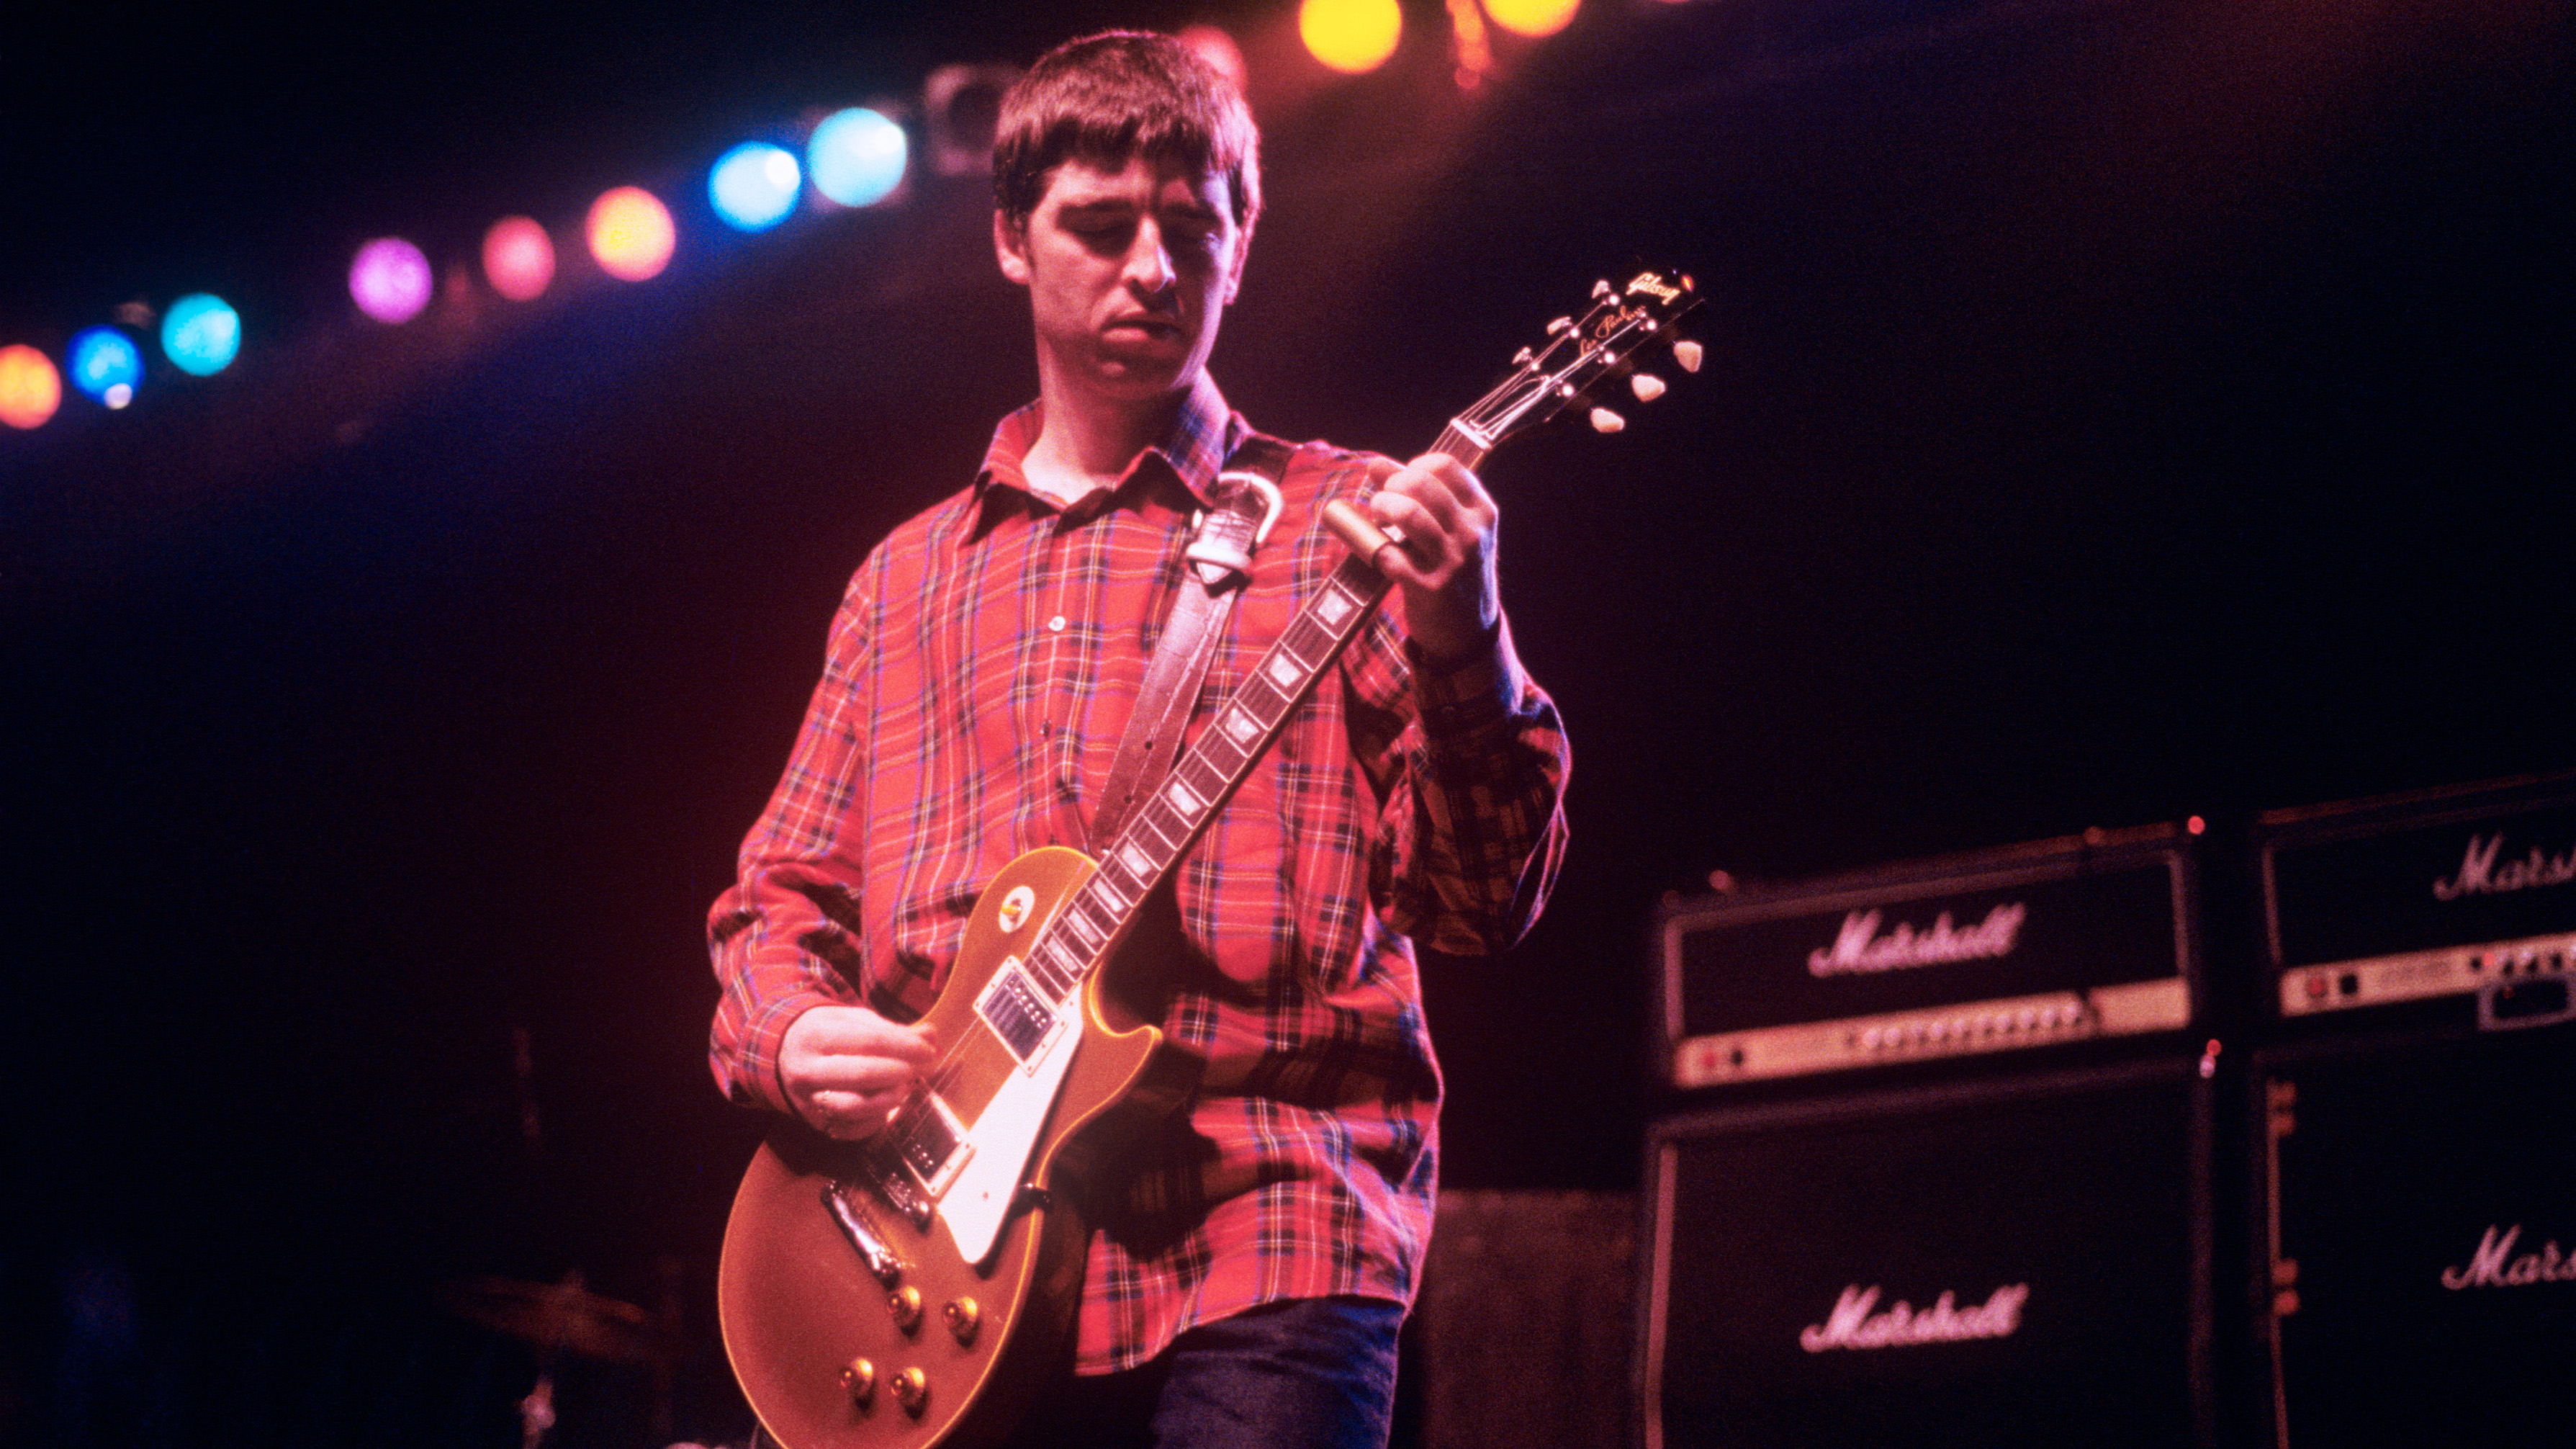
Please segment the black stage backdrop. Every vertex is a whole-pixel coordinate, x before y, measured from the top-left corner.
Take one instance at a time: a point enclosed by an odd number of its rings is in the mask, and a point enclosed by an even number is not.
[[[338,277],[357,240],[406,229],[454,260],[505,210],[568,221],[599,186],[632,179],[687,199],[717,150],[808,108],[906,92],[944,60],[1019,60],[1088,23],[1182,24],[1200,11],[1138,5],[956,6],[901,20],[785,3],[644,11],[594,31],[490,6],[368,10],[299,36],[91,11],[4,54],[12,147],[0,339],[58,343],[120,302],[210,286],[242,304],[255,344],[233,373],[0,439],[0,770],[10,971],[1,1426],[32,1443],[219,1440],[208,1382],[269,1383],[204,1345],[311,1366],[310,1345],[472,1275],[561,1276],[648,1303],[668,1277],[695,1303],[754,1124],[708,1088],[701,918],[784,757],[843,580],[892,523],[964,481],[996,416],[1034,391],[1023,303],[991,270],[980,182],[919,175],[899,205],[729,240],[684,200],[681,260],[644,287],[570,277],[556,300],[517,310],[468,290],[401,332],[350,321]],[[1237,405],[1270,430],[1408,453],[1593,282],[1648,260],[1698,274],[1710,365],[1614,437],[1551,434],[1493,460],[1515,633],[1574,734],[1574,853],[1547,921],[1505,959],[1425,963],[1450,1088],[1445,1177],[1456,1186],[1631,1186],[1642,1124],[1645,917],[1664,891],[2203,813],[2225,830],[2257,809],[2576,765],[2567,638],[2571,44],[2555,1],[1596,2],[1470,95],[1449,82],[1441,5],[1409,4],[1407,49],[1381,74],[1331,83],[1298,58],[1284,5],[1211,7],[1246,30],[1274,193],[1214,366]],[[405,1361],[451,1395],[420,1436],[506,1434],[525,1365],[416,1329]],[[267,1438],[304,1432],[282,1388]]]

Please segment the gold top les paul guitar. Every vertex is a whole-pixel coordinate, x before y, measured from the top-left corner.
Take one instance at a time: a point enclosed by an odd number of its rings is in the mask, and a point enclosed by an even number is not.
[[[727,1225],[719,1277],[720,1322],[733,1368],[764,1429],[787,1449],[910,1449],[987,1444],[1006,1434],[1061,1356],[1078,1297],[1088,1231],[1060,1186],[1074,1141],[1141,1090],[1163,1034],[1121,1001],[1114,958],[1142,902],[1181,858],[1391,587],[1370,560],[1392,541],[1349,503],[1335,499],[1323,514],[1351,551],[1096,862],[1069,848],[1040,848],[1009,863],[980,895],[939,998],[927,1017],[946,1050],[880,1132],[862,1144],[832,1142],[793,1120],[779,1123],[748,1169]],[[1622,286],[1597,284],[1587,313],[1551,324],[1545,345],[1520,352],[1510,378],[1449,423],[1432,449],[1477,467],[1501,440],[1546,421],[1621,376],[1642,401],[1662,394],[1662,381],[1633,367],[1642,348],[1667,341],[1684,370],[1698,369],[1699,347],[1673,338],[1672,322],[1697,303],[1690,277],[1643,272]],[[1614,432],[1618,416],[1594,407],[1593,425]]]

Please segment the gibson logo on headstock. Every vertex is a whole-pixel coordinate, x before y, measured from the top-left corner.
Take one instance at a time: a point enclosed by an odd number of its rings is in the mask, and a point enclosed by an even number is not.
[[[1625,292],[1629,294],[1646,293],[1667,304],[1675,302],[1683,296],[1684,288],[1669,283],[1652,271],[1642,272],[1626,285]]]

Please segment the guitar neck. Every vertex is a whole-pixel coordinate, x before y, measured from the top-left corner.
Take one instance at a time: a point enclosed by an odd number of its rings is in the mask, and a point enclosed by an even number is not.
[[[1363,558],[1347,554],[1326,584],[1303,608],[1149,800],[1137,807],[1086,884],[1042,931],[1025,964],[1033,988],[1052,1002],[1065,1002],[1128,927],[1142,902],[1194,844],[1296,707],[1371,616],[1390,588],[1389,580]],[[1696,304],[1691,281],[1644,271],[1622,288],[1596,284],[1595,305],[1579,322],[1569,316],[1550,325],[1544,351],[1522,350],[1511,378],[1448,423],[1430,449],[1476,469],[1505,437],[1570,407],[1601,379],[1624,373],[1630,353],[1649,339],[1666,336],[1670,321]],[[1017,1031],[1003,1033],[1018,1052],[1039,1042],[1037,1013],[1022,1011]],[[1648,401],[1662,392],[1661,382],[1640,376],[1637,397]],[[1675,345],[1685,369],[1697,370],[1698,352]],[[1609,431],[1618,419],[1602,410],[1594,424]]]
[[[1123,934],[1146,895],[1159,884],[1201,835],[1302,701],[1378,608],[1392,585],[1382,573],[1357,555],[1346,555],[1324,586],[1307,602],[1149,799],[1143,802],[1104,853],[1097,872],[1055,918],[1031,951],[1026,967],[1033,981],[1054,1000],[1065,1000]],[[1432,447],[1474,467],[1490,449],[1454,419]]]

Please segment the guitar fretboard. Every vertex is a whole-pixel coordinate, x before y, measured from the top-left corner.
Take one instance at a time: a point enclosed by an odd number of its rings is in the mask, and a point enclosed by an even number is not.
[[[1364,561],[1348,556],[1239,686],[1189,750],[1106,850],[1097,871],[1048,926],[1025,963],[1031,979],[1051,1002],[1064,1002],[1125,928],[1137,907],[1195,841],[1312,686],[1364,624],[1390,586],[1387,580]]]
[[[1052,1002],[1064,1002],[1129,923],[1145,896],[1166,876],[1245,777],[1298,704],[1366,622],[1390,589],[1390,582],[1370,562],[1348,555],[1221,708],[1217,716],[1108,848],[1095,874],[1041,934],[1025,965],[1032,983]],[[1453,420],[1433,447],[1474,467],[1487,452]]]

